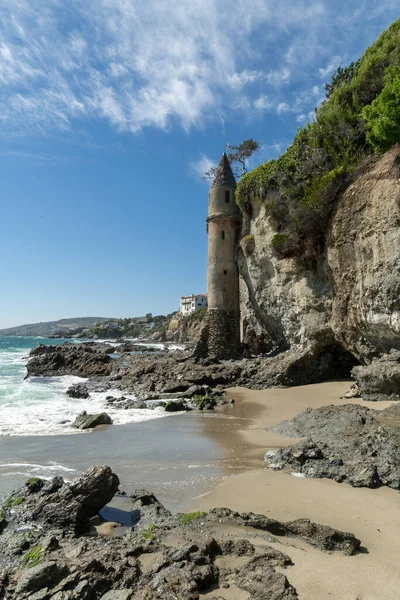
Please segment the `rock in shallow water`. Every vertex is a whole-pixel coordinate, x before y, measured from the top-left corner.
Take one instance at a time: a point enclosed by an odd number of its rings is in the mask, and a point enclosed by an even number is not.
[[[87,429],[94,428],[100,425],[109,425],[113,422],[110,416],[105,412],[97,414],[89,414],[85,411],[84,411],[78,415],[72,425],[73,427],[84,430]]]
[[[171,400],[166,403],[164,411],[169,412],[174,412],[187,411],[191,410],[187,403],[183,400]]]
[[[72,375],[86,377],[102,375],[110,375],[112,371],[113,360],[107,355],[114,349],[106,344],[96,343],[86,343],[78,344],[70,343],[60,344],[61,345],[47,346],[41,345],[31,350],[29,360],[27,364],[27,371],[28,375],[41,376],[49,376]]]
[[[67,392],[66,392],[69,397],[80,399],[85,399],[89,398],[89,391],[87,386],[83,384],[78,384],[73,385],[68,388]]]

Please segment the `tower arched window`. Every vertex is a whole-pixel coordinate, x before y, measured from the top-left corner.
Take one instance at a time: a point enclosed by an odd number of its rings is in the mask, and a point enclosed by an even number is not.
[[[222,239],[225,239],[225,231],[222,231],[221,233]]]
[[[230,192],[229,190],[225,190],[225,202],[228,203],[230,202]]]

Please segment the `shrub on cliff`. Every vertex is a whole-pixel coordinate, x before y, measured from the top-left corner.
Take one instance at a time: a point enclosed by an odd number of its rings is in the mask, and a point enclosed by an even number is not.
[[[400,141],[400,66],[392,66],[386,70],[384,78],[384,88],[378,97],[369,105],[364,107],[362,113],[368,125],[367,138],[369,142],[377,152],[389,150],[391,146]]]
[[[245,175],[238,183],[236,194],[237,203],[244,213],[251,214],[251,203],[257,197],[264,203],[266,214],[277,233],[273,239],[273,246],[279,256],[291,256],[300,259],[313,259],[321,253],[328,222],[340,194],[351,180],[354,169],[375,151],[384,151],[400,139],[400,18],[390,26],[364,54],[361,59],[345,68],[340,67],[332,77],[331,83],[326,85],[326,99],[316,112],[314,121],[299,129],[292,143],[278,159],[271,159]]]

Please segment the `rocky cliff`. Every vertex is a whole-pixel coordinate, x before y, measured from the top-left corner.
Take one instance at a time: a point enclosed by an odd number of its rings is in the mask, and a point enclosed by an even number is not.
[[[241,276],[241,318],[253,331],[266,333],[271,345],[280,349],[318,353],[328,350],[334,354],[351,357],[364,364],[394,348],[400,349],[400,150],[396,145],[387,153],[360,169],[353,182],[340,197],[326,232],[324,250],[314,262],[301,261],[296,258],[278,258],[272,243],[276,230],[271,225],[263,202],[255,197],[252,202],[252,215],[247,225],[246,234],[254,235],[254,248],[246,254],[240,249],[238,253],[238,263]]]
[[[187,316],[184,316],[179,313],[175,313],[173,317],[169,321],[167,326],[158,331],[146,336],[146,339],[157,341],[184,343],[194,343],[198,341],[204,325],[204,321],[206,313],[206,309],[201,309]]]

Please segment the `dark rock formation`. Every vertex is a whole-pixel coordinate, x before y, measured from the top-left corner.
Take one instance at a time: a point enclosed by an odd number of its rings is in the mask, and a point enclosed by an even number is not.
[[[84,430],[94,428],[100,425],[108,425],[112,424],[112,420],[110,416],[105,412],[97,414],[89,414],[85,411],[84,411],[78,415],[72,425],[73,427]]]
[[[154,408],[158,405],[163,405],[166,403],[154,403],[148,404],[142,400],[138,400],[127,398],[124,396],[116,397],[110,396],[106,396],[106,403],[113,408],[122,409],[150,409]]]
[[[165,407],[165,411],[168,412],[173,412],[186,411],[190,410],[190,409],[188,405],[185,401],[181,400],[171,400],[166,403]]]
[[[42,500],[37,503],[30,516],[33,520],[43,524],[51,525],[55,523],[77,534],[81,534],[90,531],[90,519],[98,513],[100,509],[110,501],[118,490],[119,480],[107,465],[102,467],[93,467],[82,476],[75,479],[68,485],[62,484],[60,488],[52,492],[44,487],[40,492]]]
[[[391,350],[390,353],[384,355],[380,358],[365,366],[358,366],[352,369],[352,373],[358,385],[360,396],[365,400],[370,401],[393,400],[400,400],[400,350]]]
[[[98,375],[110,375],[112,371],[112,360],[108,355],[113,348],[105,344],[91,342],[80,344],[68,343],[52,346],[40,346],[33,349],[30,353],[30,358],[27,365],[27,374],[37,376],[72,375],[84,377],[88,377]]]
[[[220,597],[219,589],[228,588],[236,596],[244,591],[256,599],[290,600],[299,597],[282,570],[291,568],[292,562],[288,555],[269,545],[265,535],[257,535],[257,529],[280,536],[297,537],[323,550],[338,551],[351,554],[358,549],[360,542],[354,536],[303,519],[285,523],[250,513],[238,514],[223,508],[209,512],[174,516],[147,490],[136,490],[130,497],[132,527],[119,537],[87,536],[93,519],[117,491],[118,477],[107,467],[95,467],[69,484],[59,479],[37,485],[31,482],[7,498],[2,507],[4,526],[0,536],[0,597],[10,600],[141,600],[176,598],[184,600],[199,600],[201,592],[215,592],[215,598]],[[228,533],[226,523],[235,525],[235,534]],[[219,564],[219,557],[232,557],[232,567],[229,560]],[[239,568],[235,564],[235,557],[240,558]],[[259,541],[250,543],[248,536]]]
[[[160,400],[189,399],[195,396],[214,396],[217,401],[221,401],[221,393],[224,388],[239,385],[255,389],[270,387],[298,385],[313,383],[327,379],[348,376],[356,361],[352,355],[333,343],[330,347],[315,344],[303,349],[295,349],[267,358],[221,361],[214,357],[200,357],[187,351],[143,353],[120,353],[112,360],[108,355],[109,345],[90,343],[88,344],[66,344],[58,346],[51,346],[51,351],[46,350],[42,353],[34,349],[28,365],[28,372],[33,375],[59,375],[70,374],[90,377],[90,389],[101,391],[111,388],[116,388],[141,400],[156,399]],[[126,399],[125,403],[111,397],[107,401],[120,408],[143,408],[134,400]]]
[[[324,551],[340,551],[347,555],[353,555],[359,548],[361,542],[351,533],[344,532],[333,529],[327,526],[316,524],[306,519],[298,519],[294,521],[284,522],[280,522],[262,515],[251,513],[238,513],[226,508],[217,508],[211,510],[205,518],[209,521],[217,521],[221,523],[228,523],[265,531],[278,536],[297,537]]]
[[[89,391],[87,386],[83,384],[74,384],[68,388],[67,392],[66,392],[69,397],[81,399],[85,399],[89,398]]]
[[[356,487],[369,487],[374,488],[386,485],[395,489],[400,489],[400,464],[399,460],[400,434],[400,403],[382,411],[377,411],[356,405],[328,406],[315,409],[308,408],[292,420],[281,423],[271,429],[286,436],[307,438],[298,443],[274,452],[267,452],[266,458],[269,462],[282,467],[289,467],[310,477],[330,478],[340,482],[347,482]]]
[[[26,570],[19,580],[15,590],[16,594],[20,594],[22,596],[26,593],[30,593],[39,590],[51,588],[58,584],[61,580],[69,574],[69,569],[64,565],[57,564],[56,562],[45,562]]]

